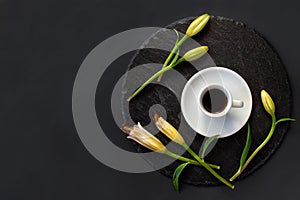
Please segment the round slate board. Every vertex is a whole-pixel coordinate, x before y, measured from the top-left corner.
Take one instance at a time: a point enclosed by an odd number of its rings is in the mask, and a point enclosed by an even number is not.
[[[265,88],[272,97],[276,106],[276,115],[278,119],[282,117],[287,117],[291,115],[292,95],[287,74],[283,65],[278,55],[272,46],[258,33],[244,24],[233,20],[221,17],[212,17],[210,21],[204,29],[192,38],[202,45],[206,45],[210,47],[209,54],[217,66],[226,67],[233,70],[241,75],[247,82],[252,92],[253,104],[252,112],[249,120],[252,130],[252,144],[249,153],[253,152],[256,147],[264,140],[268,133],[271,123],[270,117],[263,109],[260,99],[260,91]],[[167,115],[167,119],[174,127],[178,128],[182,115],[180,115],[180,105],[172,91],[165,87],[158,85],[150,84],[134,99],[130,103],[129,111],[132,119],[136,122],[141,122],[142,125],[148,125],[151,121],[148,111],[151,106],[155,104],[160,104],[165,108]],[[224,177],[228,179],[235,173],[239,165],[239,160],[245,144],[247,129],[245,125],[240,131],[230,137],[219,139],[213,150],[207,156],[205,161],[220,165],[221,169],[218,172]],[[289,126],[289,122],[278,125],[272,138],[267,145],[263,148],[237,180],[245,177],[252,173],[266,162],[279,146]],[[192,184],[216,185],[221,183],[216,179],[203,168],[196,166],[189,166],[184,172],[181,177],[181,181]],[[168,52],[153,49],[140,49],[135,55],[129,67],[131,69],[137,66],[147,63],[163,63],[168,55]],[[185,62],[176,67],[176,70],[182,74],[187,80],[198,71],[189,63]],[[175,29],[183,33],[194,18],[190,17],[175,22],[168,26],[169,29]],[[168,177],[172,177],[174,171],[181,162],[176,161],[170,165],[158,171]],[[198,134],[193,141],[191,148],[198,152],[203,141],[204,137]],[[135,144],[136,148],[138,152],[148,152],[145,148]],[[170,141],[161,134],[157,136],[166,144]],[[164,38],[159,42],[169,43],[173,45],[175,41],[168,41]],[[154,35],[155,38],[159,40],[159,35]],[[190,157],[185,152],[185,156]]]

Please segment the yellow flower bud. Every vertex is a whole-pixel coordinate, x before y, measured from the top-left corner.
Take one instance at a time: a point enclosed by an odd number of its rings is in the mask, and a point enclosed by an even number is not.
[[[123,131],[128,134],[127,138],[130,139],[131,139],[145,147],[153,151],[155,151],[160,153],[164,153],[168,150],[166,148],[160,140],[151,134],[138,123],[138,124],[131,127],[124,125],[122,128]]]
[[[160,131],[170,139],[176,143],[181,144],[185,143],[184,142],[184,140],[180,134],[174,127],[161,117],[160,117],[156,114],[155,113],[154,118],[155,124]]]
[[[201,31],[205,26],[209,20],[210,18],[211,17],[207,14],[204,14],[200,16],[193,21],[189,26],[186,32],[186,36],[187,34],[190,38],[191,37],[195,35]]]
[[[200,46],[202,47],[195,48],[191,50],[184,54],[185,55],[181,58],[189,62],[194,61],[198,59],[204,55],[208,50],[209,49],[208,46]]]
[[[261,97],[262,103],[266,111],[272,116],[275,114],[275,105],[270,95],[264,90],[262,90],[261,93]]]

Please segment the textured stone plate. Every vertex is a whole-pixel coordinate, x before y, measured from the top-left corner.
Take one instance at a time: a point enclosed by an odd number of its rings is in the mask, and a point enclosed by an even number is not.
[[[263,109],[260,99],[260,91],[265,88],[271,95],[275,101],[277,118],[290,116],[291,112],[292,96],[287,74],[283,65],[278,55],[272,46],[257,32],[243,23],[221,17],[212,17],[205,29],[193,38],[201,44],[209,46],[209,54],[217,66],[223,66],[233,70],[238,73],[245,79],[249,86],[252,93],[253,101],[253,108],[249,121],[252,127],[252,145],[250,149],[250,154],[264,139],[268,133],[271,122],[270,118]],[[160,104],[165,108],[167,115],[167,120],[177,128],[178,128],[182,115],[180,115],[180,104],[171,90],[159,85],[151,84],[130,103],[130,115],[135,122],[141,122],[144,126],[150,123],[149,113],[147,112],[152,105],[156,104]],[[244,147],[246,138],[246,127],[243,127],[240,131],[232,136],[226,138],[220,139],[213,150],[207,155],[206,161],[222,166],[218,172],[226,178],[230,178],[236,171],[238,167],[240,156]],[[259,154],[255,158],[244,172],[239,178],[243,178],[252,173],[266,162],[279,146],[283,139],[288,129],[289,123],[282,123],[277,128],[271,140]],[[212,176],[205,170],[201,167],[189,166],[182,175],[181,181],[188,183],[195,184],[216,185],[220,182]],[[128,68],[131,69],[139,65],[147,63],[163,63],[168,54],[167,52],[153,49],[142,49],[137,52]],[[183,63],[175,69],[182,74],[187,80],[198,71],[191,64],[187,63]],[[168,26],[167,28],[175,28],[183,34],[194,17],[180,20]],[[166,167],[158,171],[171,178],[174,170],[181,162],[177,161]],[[199,151],[204,138],[200,135],[197,135],[191,146],[195,151]],[[169,41],[156,34],[156,42],[167,43],[172,46],[175,41]],[[161,135],[157,135],[161,140],[167,143],[170,141]],[[138,145],[136,147],[138,152],[145,152],[146,150]],[[173,84],[176,85],[176,79]]]

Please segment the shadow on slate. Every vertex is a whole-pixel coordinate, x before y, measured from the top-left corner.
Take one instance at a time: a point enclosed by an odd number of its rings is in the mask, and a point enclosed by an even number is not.
[[[202,45],[206,45],[210,47],[209,54],[216,64],[218,66],[226,67],[235,71],[241,75],[247,82],[252,92],[253,104],[252,112],[249,120],[252,130],[252,145],[249,152],[250,155],[258,145],[264,140],[268,133],[271,123],[271,119],[264,110],[260,100],[260,91],[263,89],[267,90],[275,102],[277,118],[286,117],[291,115],[292,96],[287,73],[278,55],[272,46],[257,32],[243,23],[221,17],[212,17],[210,21],[204,29],[193,38]],[[179,128],[180,118],[180,103],[176,99],[174,94],[167,88],[159,85],[151,84],[145,88],[143,92],[130,102],[130,115],[135,122],[141,122],[142,125],[146,125],[151,122],[148,112],[149,108],[155,104],[160,104],[167,110],[167,119],[175,128]],[[245,125],[239,132],[227,138],[219,139],[216,145],[206,158],[207,162],[220,165],[221,169],[217,171],[224,177],[228,179],[235,173],[239,165],[239,160],[245,144],[247,131]],[[269,142],[252,161],[245,171],[237,180],[239,180],[249,175],[265,163],[280,145],[289,127],[289,122],[278,125],[276,130],[272,138]],[[180,178],[182,182],[197,185],[218,185],[221,183],[202,167],[189,165],[185,170]],[[147,63],[163,63],[169,52],[151,49],[141,49],[135,54],[129,67],[131,69],[139,65]],[[198,71],[190,64],[185,62],[175,68],[188,80],[189,78]],[[166,28],[175,29],[183,33],[194,18],[194,17],[190,17],[174,22]],[[172,177],[174,171],[181,162],[177,161],[158,171],[168,177]],[[191,148],[198,152],[204,139],[202,135],[197,135],[193,141]],[[144,148],[136,144],[135,145],[138,152],[149,152]],[[166,143],[171,142],[161,134],[158,134],[159,139]],[[164,41],[161,42],[168,42],[172,46],[175,41]],[[186,153],[183,155],[190,157]]]

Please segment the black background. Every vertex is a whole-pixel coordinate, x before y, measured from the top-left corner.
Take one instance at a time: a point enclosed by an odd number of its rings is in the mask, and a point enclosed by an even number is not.
[[[299,119],[299,83],[298,79],[300,58],[299,53],[300,34],[299,19],[300,15],[298,2],[290,0],[280,1],[254,0],[209,0],[195,1],[155,0],[147,1],[135,0],[131,1],[61,0],[0,0],[0,7],[0,121],[0,199],[131,199],[270,199],[299,199],[300,195],[299,186],[300,174],[298,173],[299,163],[298,155],[300,148],[298,144],[300,137],[297,122],[293,123],[279,150],[266,164],[252,175],[236,183],[236,190],[231,190],[224,186],[214,187],[201,187],[182,185],[180,194],[175,192],[169,179],[155,172],[144,174],[130,174],[117,171],[103,165],[89,154],[79,139],[73,122],[71,102],[73,83],[78,69],[85,56],[99,43],[112,35],[128,29],[147,26],[162,27],[180,18],[199,15],[205,12],[242,21],[248,24],[264,35],[276,49],[287,69],[291,81],[294,99],[294,118]],[[125,57],[112,64],[112,73],[120,74],[126,70],[128,61]],[[99,117],[106,115],[104,111]]]

